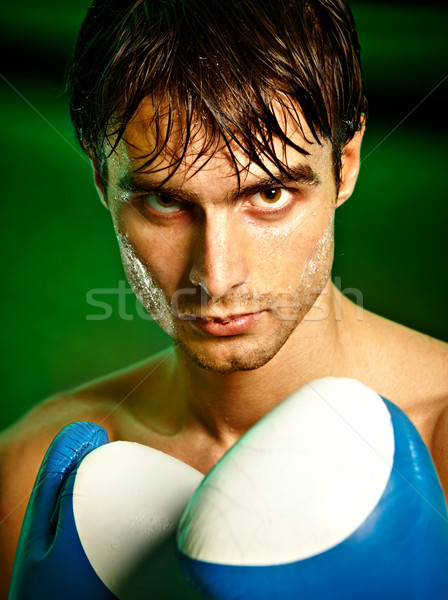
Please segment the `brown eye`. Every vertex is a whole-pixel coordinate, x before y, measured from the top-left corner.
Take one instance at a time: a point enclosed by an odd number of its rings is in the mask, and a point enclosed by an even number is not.
[[[260,193],[260,198],[264,201],[268,203],[274,203],[278,201],[281,197],[282,193],[282,189],[280,188],[271,188]]]
[[[291,192],[286,189],[287,188],[278,187],[276,188],[269,188],[262,191],[256,194],[251,197],[251,203],[255,206],[261,208],[266,208],[267,205],[274,205],[275,209],[277,209],[286,204],[287,204],[291,197]]]
[[[148,205],[152,209],[157,212],[162,213],[171,213],[176,212],[182,209],[182,203],[173,199],[169,197],[157,194],[147,194],[144,199],[144,203]]]

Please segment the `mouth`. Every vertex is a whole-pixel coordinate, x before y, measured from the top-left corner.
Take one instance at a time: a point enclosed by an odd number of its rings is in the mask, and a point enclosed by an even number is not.
[[[228,323],[232,321],[233,320],[241,318],[249,314],[255,314],[253,313],[246,313],[242,314],[233,314],[225,316],[212,315],[206,316],[196,317],[194,318],[199,319],[208,322],[214,321],[222,323]]]
[[[254,328],[260,320],[264,311],[252,313],[247,313],[239,315],[207,315],[203,316],[191,315],[185,315],[182,319],[190,321],[195,328],[208,335],[216,337],[238,335],[245,333]]]

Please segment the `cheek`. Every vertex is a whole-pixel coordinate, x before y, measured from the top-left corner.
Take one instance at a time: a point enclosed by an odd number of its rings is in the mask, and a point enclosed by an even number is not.
[[[256,264],[256,269],[266,283],[283,285],[288,289],[295,287],[298,282],[322,271],[327,276],[329,263],[331,268],[333,253],[333,236],[334,210],[331,206],[310,214],[306,218],[294,223],[265,234],[259,242],[259,259]]]
[[[136,253],[135,249],[125,236],[117,233],[123,265],[128,281],[134,293],[142,305],[146,310],[168,335],[173,336],[175,331],[170,306],[162,289],[156,282],[152,273]]]
[[[123,248],[122,240],[126,240],[127,249],[132,249],[133,261],[134,265],[138,263],[144,265],[145,271],[151,274],[153,284],[160,288],[169,300],[179,287],[181,287],[187,261],[187,244],[185,240],[169,231],[151,226],[133,207],[128,205],[121,208],[114,220],[114,225],[121,247]],[[134,272],[142,269],[133,268]],[[124,254],[129,256],[129,251]],[[137,262],[134,257],[138,257]]]
[[[301,282],[303,287],[311,289],[313,286],[320,289],[324,286],[327,280],[330,275],[333,261],[334,247],[334,241],[333,218],[325,230],[313,242],[306,257],[302,271]]]

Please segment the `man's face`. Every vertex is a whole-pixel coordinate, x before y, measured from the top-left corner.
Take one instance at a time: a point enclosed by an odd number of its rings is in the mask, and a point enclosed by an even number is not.
[[[308,157],[276,141],[277,156],[286,163],[293,176],[287,179],[266,159],[266,166],[282,183],[274,181],[258,166],[248,163],[246,156],[235,147],[234,152],[241,165],[239,186],[235,168],[226,148],[197,158],[203,143],[201,135],[193,139],[181,164],[167,183],[162,182],[172,170],[172,148],[163,153],[149,171],[134,173],[154,147],[153,132],[147,121],[151,108],[148,102],[131,122],[115,153],[108,160],[109,180],[107,198],[119,242],[125,270],[135,294],[157,322],[196,364],[221,373],[258,368],[275,356],[305,317],[328,282],[333,258],[333,219],[337,198],[330,142],[310,143],[313,137],[304,125],[305,139],[295,123],[288,121],[286,134],[309,153]]]

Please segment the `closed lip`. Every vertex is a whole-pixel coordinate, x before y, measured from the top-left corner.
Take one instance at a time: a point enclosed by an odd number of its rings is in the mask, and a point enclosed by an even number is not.
[[[205,315],[185,314],[179,315],[179,319],[190,320],[200,320],[206,322],[211,322],[213,321],[221,323],[227,323],[233,320],[252,315],[258,314],[263,311],[259,311],[255,312],[251,312],[234,314],[222,315],[215,315],[217,314],[209,315]]]

